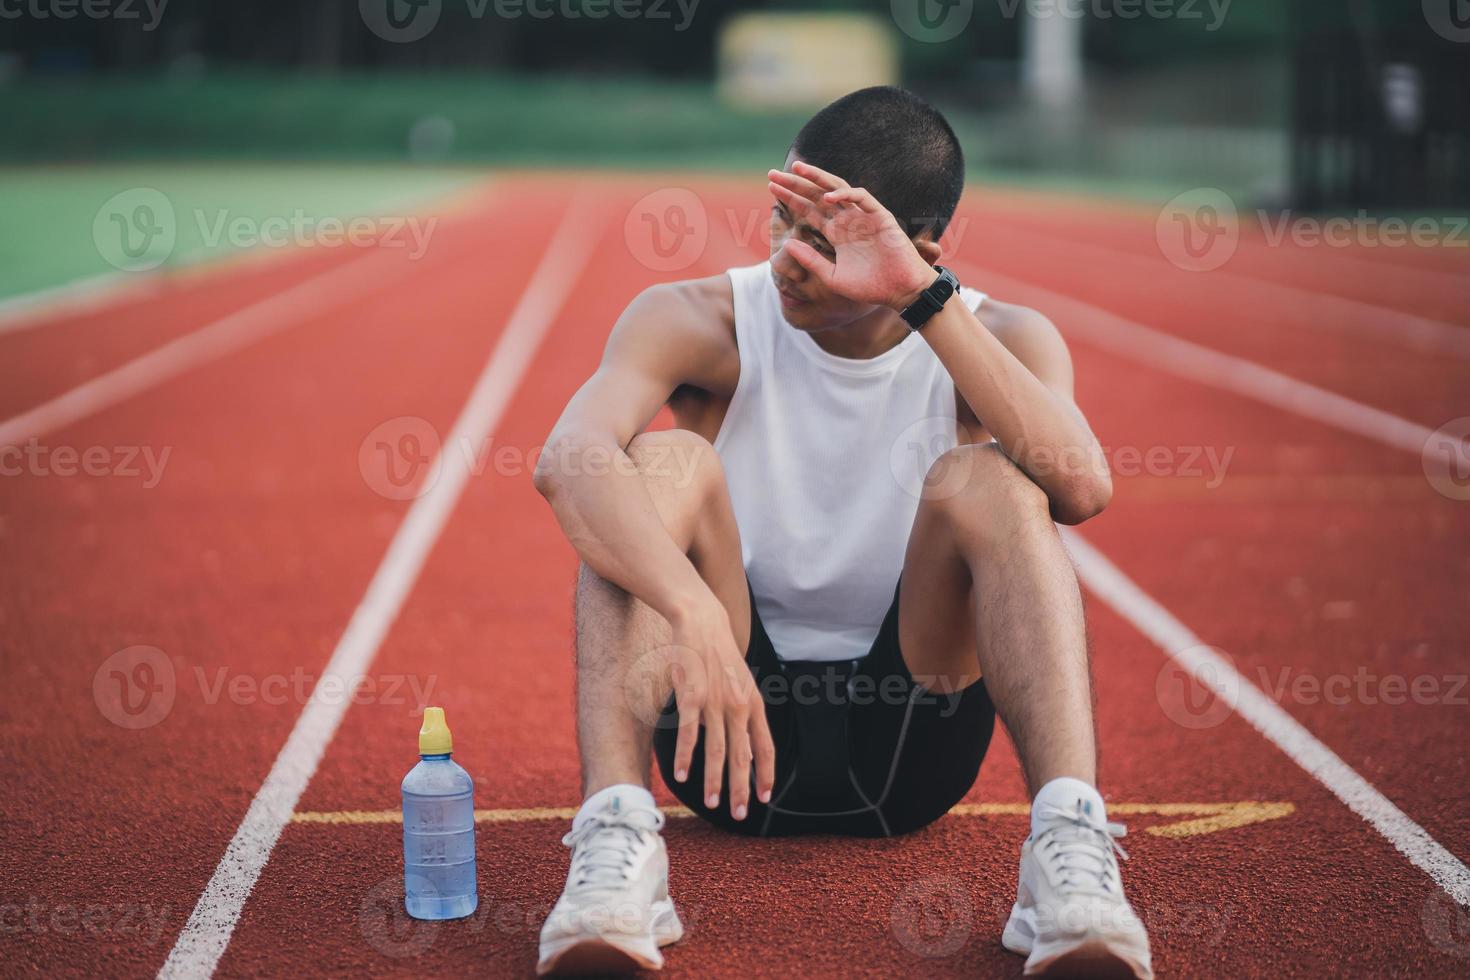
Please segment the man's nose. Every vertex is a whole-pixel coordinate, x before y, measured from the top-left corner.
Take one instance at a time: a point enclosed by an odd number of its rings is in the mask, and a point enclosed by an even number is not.
[[[781,239],[778,249],[773,255],[771,261],[772,270],[779,279],[795,284],[804,282],[807,274],[805,269],[790,256],[785,247],[786,239]]]

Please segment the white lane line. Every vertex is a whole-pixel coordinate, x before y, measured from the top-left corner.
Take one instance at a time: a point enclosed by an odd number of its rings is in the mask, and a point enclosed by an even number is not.
[[[348,690],[367,671],[471,475],[472,462],[464,453],[440,451],[441,472],[431,488],[416,500],[402,522],[307,703],[159,973],[159,978],[205,978],[211,976],[226,948],[248,896],[346,712],[350,699],[318,696],[323,689]],[[572,279],[584,268],[606,219],[573,202],[567,209],[443,447],[480,445],[493,432],[554,320],[570,295]]]
[[[162,296],[202,276],[235,274],[241,270],[273,263],[283,265],[300,260],[300,251],[272,250],[262,246],[221,251],[205,248],[185,254],[154,270],[135,272],[104,272],[0,300],[0,336],[63,324],[74,318]]]
[[[1470,869],[1327,747],[1148,594],[1077,533],[1063,527],[1065,542],[1076,564],[1080,579],[1089,589],[1158,646],[1205,689],[1212,692],[1377,831],[1461,906],[1470,904]]]
[[[1293,316],[1293,324],[1319,331],[1344,333],[1422,353],[1439,353],[1470,359],[1470,328],[1330,293],[1310,290],[1268,280],[1217,270],[1208,274],[1210,283],[1227,286],[1238,299],[1240,316],[1279,316],[1283,311]],[[1006,238],[1029,239],[1051,249],[1065,248],[1097,266],[1122,265],[1149,278],[1164,274],[1192,275],[1168,266],[1162,256],[1151,257],[1038,233],[1010,225],[1003,230]]]
[[[1066,337],[1190,380],[1224,390],[1420,456],[1433,433],[1432,429],[1249,361],[1190,342],[1076,299],[990,271],[956,263],[967,278],[1014,299],[1040,308],[1059,322]]]
[[[1395,250],[1391,247],[1362,250],[1356,255],[1342,248],[1313,248],[1312,264],[1314,271],[1350,280],[1357,276],[1370,281],[1388,276],[1411,293],[1434,293],[1446,290],[1455,291],[1453,302],[1463,305],[1466,297],[1470,297],[1470,276],[1433,267],[1396,262],[1383,256]],[[1002,202],[980,202],[977,219],[1034,230],[1031,213],[995,206]],[[1119,214],[1112,208],[1098,209],[1089,218],[1142,224],[1151,238],[1158,212],[1158,202],[1148,209],[1132,210]],[[1281,244],[1242,233],[1237,246],[1240,252],[1250,252],[1255,259],[1277,261],[1283,250]],[[1079,203],[1069,201],[1068,212],[1075,210]],[[1377,251],[1377,256],[1369,258],[1362,257],[1369,251]],[[1262,223],[1260,231],[1264,232],[1268,229]],[[1242,221],[1242,230],[1249,226]]]
[[[381,288],[408,271],[400,252],[373,249],[278,293],[273,294],[154,349],[21,414],[0,423],[0,446],[17,445],[64,427],[201,366],[332,309]],[[401,267],[389,272],[389,264]]]
[[[158,286],[157,277],[112,271],[92,275],[0,300],[0,334],[27,329],[60,312],[75,314],[102,307],[134,293],[145,292]]]

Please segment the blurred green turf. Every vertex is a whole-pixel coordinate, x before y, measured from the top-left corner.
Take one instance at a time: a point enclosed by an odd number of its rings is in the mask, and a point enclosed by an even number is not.
[[[529,165],[566,163],[676,167],[743,166],[781,156],[807,113],[746,114],[720,104],[708,83],[573,77],[536,78],[441,72],[331,75],[217,73],[196,77],[165,75],[111,76],[103,80],[22,77],[0,90],[0,126],[12,137],[0,143],[0,160],[191,158],[402,161],[447,159]],[[413,126],[430,119],[448,120],[454,131],[452,143],[409,152]]]
[[[100,208],[115,194],[142,186],[163,191],[175,209],[178,237],[171,261],[197,260],[230,250],[227,242],[208,244],[222,217],[258,220],[269,217],[291,217],[298,209],[313,218],[348,218],[408,212],[486,176],[483,172],[398,166],[368,166],[128,164],[98,167],[73,166],[0,170],[0,214],[6,234],[0,237],[0,299],[114,271],[93,239],[93,225]]]
[[[212,71],[198,76],[152,74],[81,78],[21,76],[0,89],[0,162],[192,160],[492,164],[500,166],[757,171],[779,163],[809,111],[748,112],[724,104],[708,82],[609,77],[498,75],[470,72],[305,74]],[[1155,178],[1039,175],[1006,172],[1000,180],[1163,200],[1198,181],[1167,190]],[[1000,158],[1017,136],[989,118],[942,102],[972,162]]]
[[[0,88],[0,226],[9,232],[0,242],[0,299],[111,271],[92,239],[92,222],[110,196],[133,187],[153,187],[167,194],[179,218],[174,261],[196,257],[201,245],[196,211],[252,218],[290,214],[297,207],[319,216],[356,217],[449,191],[492,166],[731,171],[755,175],[780,162],[807,112],[747,113],[722,105],[708,83],[621,78],[514,77],[467,73],[326,75],[214,72],[204,75],[143,75],[82,79],[21,76]],[[971,185],[997,182],[1161,201],[1181,190],[1146,181],[972,172]],[[951,114],[972,160],[983,159],[986,141],[1001,138],[973,116],[957,110]]]
[[[0,224],[8,233],[0,236],[0,300],[115,271],[94,240],[94,220],[113,195],[140,187],[160,190],[174,207],[178,237],[170,262],[210,260],[231,250],[228,241],[211,245],[208,236],[217,232],[221,219],[289,218],[298,210],[314,218],[407,214],[476,182],[493,179],[493,169],[402,165],[242,162],[128,163],[50,167],[0,167]],[[983,173],[970,175],[970,187],[1018,186],[1120,199],[1158,200],[1162,191],[1158,184]],[[759,161],[746,168],[756,188],[768,161]]]

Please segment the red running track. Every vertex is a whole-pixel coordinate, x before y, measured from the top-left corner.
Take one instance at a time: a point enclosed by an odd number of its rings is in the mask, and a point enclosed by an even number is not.
[[[5,751],[0,951],[24,972],[142,976],[158,971],[281,748],[410,504],[384,496],[384,471],[358,454],[369,434],[422,423],[447,435],[569,203],[601,234],[593,260],[566,280],[567,296],[450,519],[369,671],[374,693],[350,707],[296,809],[316,813],[394,810],[423,700],[445,705],[481,808],[505,811],[576,804],[569,646],[572,555],[529,483],[527,466],[566,398],[596,362],[609,322],[643,285],[755,260],[761,248],[761,188],[702,178],[508,176],[445,222],[418,263],[383,253],[384,284],[40,439],[46,448],[139,447],[170,453],[160,479],[25,472],[0,479],[0,645],[9,682],[0,695],[0,743]],[[1083,535],[1461,861],[1470,853],[1467,690],[1450,690],[1464,675],[1470,505],[1435,494],[1415,455],[1074,342],[1081,403],[1111,450],[1161,451],[1154,471],[1119,475],[1116,504]],[[1252,727],[1203,700],[1180,707],[1166,654],[1106,603],[1090,601],[1105,793],[1114,805],[1147,804],[1130,822],[1129,892],[1152,928],[1159,975],[1405,974],[1460,977],[1470,966],[1467,918],[1424,873]],[[668,957],[672,975],[1019,975],[1021,962],[998,947],[1024,819],[994,806],[895,841],[746,842],[684,820],[671,823],[672,886],[692,929]],[[287,825],[241,915],[217,973],[530,974],[537,930],[564,878],[563,822],[521,818],[479,825],[482,912],[468,922],[417,926],[398,915],[399,828],[352,820]],[[1179,275],[1151,245],[1152,213],[991,190],[966,203],[973,225],[959,252],[972,263],[1269,367],[1433,428],[1467,409],[1464,365],[1306,323],[1297,309],[1244,325],[1211,275]],[[300,262],[240,267],[137,302],[0,337],[3,415],[15,414],[233,310],[276,294],[346,256],[304,256]],[[1229,275],[1346,296],[1425,316],[1452,305],[1464,281],[1439,255],[1299,252],[1285,247],[1226,266]],[[116,725],[105,660],[135,644],[157,648],[176,684],[171,708],[147,728]],[[644,194],[687,187],[709,243],[666,262],[641,239]],[[1149,806],[1247,801],[1291,803],[1287,816],[1188,837],[1141,833],[1180,821]],[[969,802],[1014,805],[1025,798],[1012,752],[998,739]],[[1434,678],[1436,698],[1394,705],[1385,677]],[[1393,277],[1418,272],[1448,295],[1397,303]],[[1363,675],[1344,704],[1310,693],[1310,683]]]

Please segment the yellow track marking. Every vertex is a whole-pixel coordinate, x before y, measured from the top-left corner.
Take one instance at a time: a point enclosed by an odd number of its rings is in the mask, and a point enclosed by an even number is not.
[[[1288,802],[1241,801],[1208,803],[1115,803],[1108,806],[1110,816],[1151,815],[1194,818],[1145,828],[1150,835],[1176,838],[1195,836],[1284,818],[1295,811],[1295,805]],[[336,825],[399,824],[403,820],[400,810],[358,811],[297,812],[291,817],[294,823]],[[476,809],[475,820],[479,823],[510,823],[571,820],[577,811],[573,806],[511,809]],[[958,804],[950,811],[951,815],[962,817],[1026,817],[1031,810],[1028,803]],[[683,806],[667,806],[659,808],[670,818],[680,819],[693,817],[693,813]]]
[[[1146,832],[1153,835],[1176,838],[1194,836],[1283,818],[1295,811],[1295,804],[1284,802],[1267,802],[1246,801],[1230,804],[1215,804],[1213,813],[1196,819],[1149,827]]]
[[[1106,810],[1111,817],[1154,815],[1170,817],[1189,816],[1194,819],[1148,827],[1145,831],[1151,835],[1178,838],[1199,835],[1283,818],[1295,811],[1294,804],[1286,802],[1241,801],[1213,803],[1111,803]],[[958,804],[949,813],[960,816],[1029,816],[1031,805],[1023,803],[995,803],[991,804]]]
[[[322,812],[295,812],[291,818],[292,823],[309,823],[343,825],[402,823],[402,811],[392,810],[390,811],[344,811]]]

